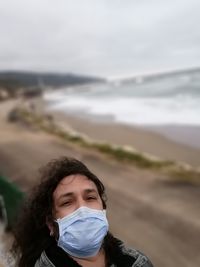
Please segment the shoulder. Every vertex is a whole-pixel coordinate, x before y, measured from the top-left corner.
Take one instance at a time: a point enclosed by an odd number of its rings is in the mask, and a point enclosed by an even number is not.
[[[124,244],[125,243],[121,243],[120,247],[123,255],[126,255],[133,258],[134,260],[133,264],[129,266],[132,267],[153,267],[153,265],[147,256],[145,255],[141,252],[133,248],[126,247]]]
[[[55,267],[55,266],[50,260],[46,254],[46,253],[47,252],[43,251],[40,257],[36,262],[34,266],[35,267]]]

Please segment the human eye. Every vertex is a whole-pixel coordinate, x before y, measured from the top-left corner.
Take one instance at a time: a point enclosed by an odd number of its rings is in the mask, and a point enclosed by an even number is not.
[[[87,198],[87,200],[97,200],[97,196],[95,195],[88,195]]]
[[[71,200],[63,200],[65,201],[61,202],[60,206],[69,206],[74,202]]]

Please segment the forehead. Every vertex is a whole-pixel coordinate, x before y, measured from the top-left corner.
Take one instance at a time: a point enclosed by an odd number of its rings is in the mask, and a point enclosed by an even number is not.
[[[60,181],[55,190],[53,194],[53,198],[56,199],[61,195],[63,194],[70,193],[78,194],[87,189],[92,189],[97,191],[97,188],[94,182],[89,179],[85,176],[80,174],[75,174],[64,177],[61,181]]]

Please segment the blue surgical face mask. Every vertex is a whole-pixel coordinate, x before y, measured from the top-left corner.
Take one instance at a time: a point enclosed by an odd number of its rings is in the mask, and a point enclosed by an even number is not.
[[[59,229],[59,233],[58,246],[60,247],[70,255],[76,257],[81,258],[85,258],[95,256],[99,251],[101,247],[104,238],[108,231],[108,222],[106,216],[106,210],[101,210],[91,209],[87,207],[80,207],[79,209],[61,219],[57,219],[56,221],[58,224]]]

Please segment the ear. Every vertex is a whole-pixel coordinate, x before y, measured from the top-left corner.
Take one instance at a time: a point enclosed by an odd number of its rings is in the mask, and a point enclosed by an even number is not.
[[[46,218],[46,224],[49,230],[50,234],[50,236],[54,236],[55,234],[55,228],[53,222],[48,219],[50,218]]]

